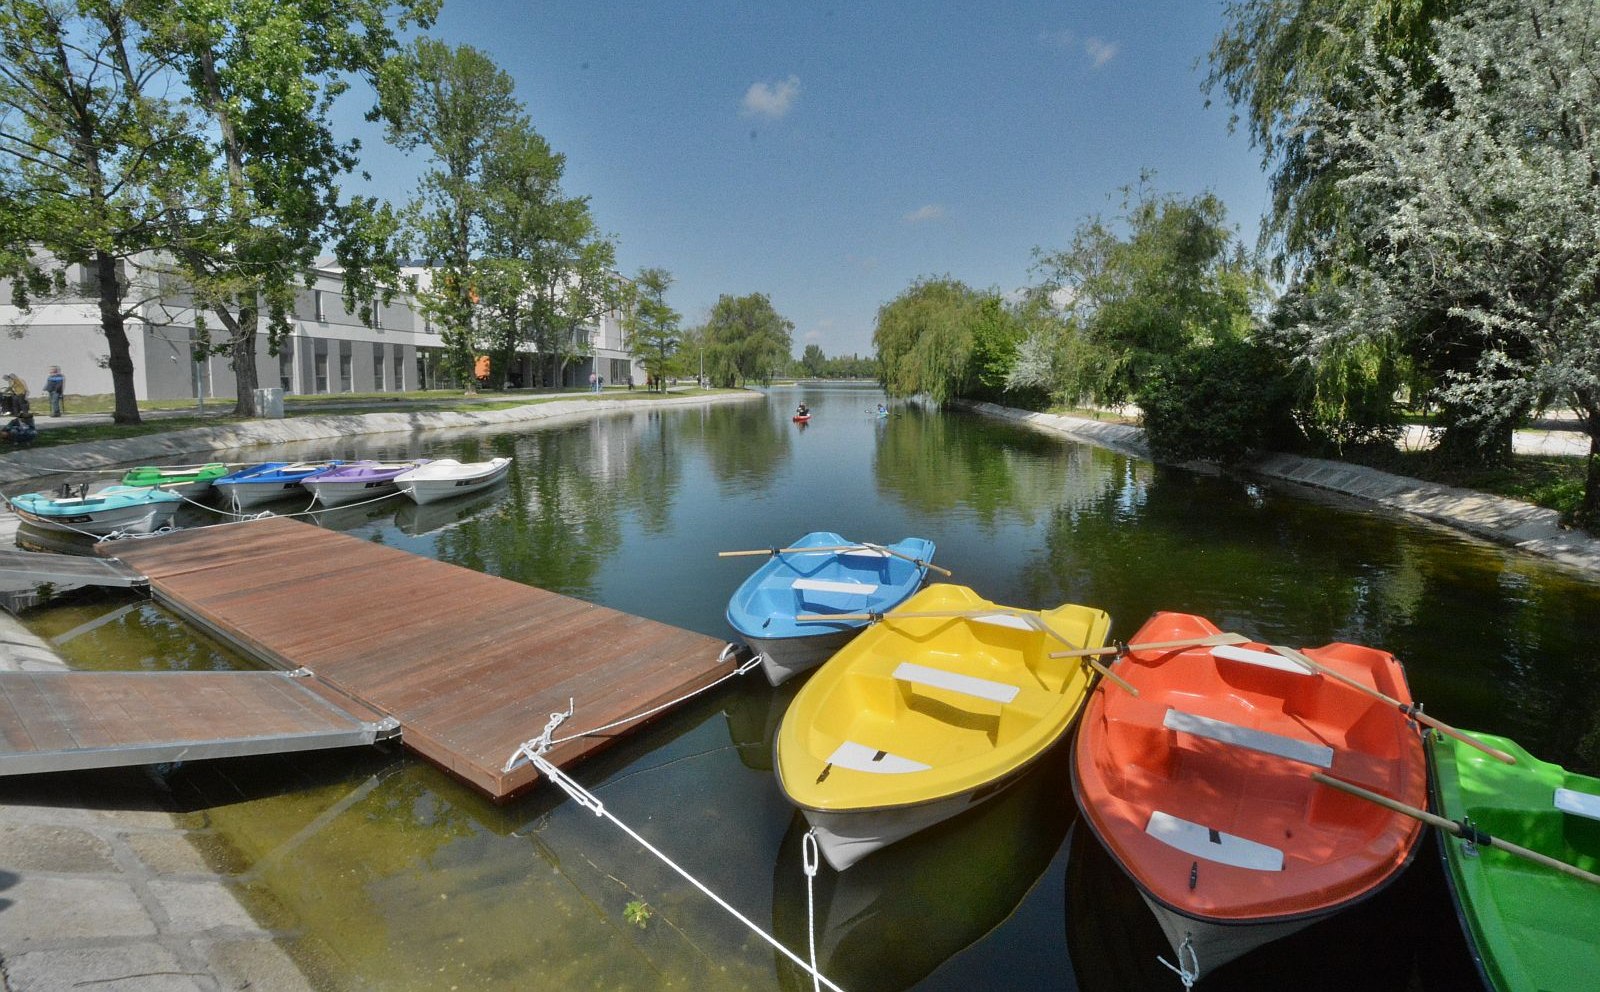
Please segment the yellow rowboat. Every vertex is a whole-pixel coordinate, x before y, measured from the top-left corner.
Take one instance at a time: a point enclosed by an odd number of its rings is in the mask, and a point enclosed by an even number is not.
[[[1068,730],[1082,708],[1094,675],[1082,659],[1051,659],[1052,651],[1106,645],[1111,620],[1104,611],[1070,604],[1042,612],[999,607],[963,586],[934,583],[838,651],[799,691],[779,727],[774,751],[780,787],[816,831],[821,854],[839,871],[874,851],[984,802],[1010,784]]]

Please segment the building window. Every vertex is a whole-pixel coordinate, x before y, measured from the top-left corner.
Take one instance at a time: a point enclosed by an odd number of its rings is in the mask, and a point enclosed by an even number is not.
[[[327,318],[325,304],[325,292],[319,289],[313,291],[313,298],[315,318],[318,322],[327,323]]]
[[[379,391],[385,391],[384,376],[386,372],[384,358],[384,345],[380,343],[373,343],[373,352],[374,386]]]
[[[372,302],[373,318],[373,328],[381,330],[384,326],[381,299],[375,298]]]
[[[404,370],[404,357],[403,350],[397,347],[393,356],[393,379],[391,385],[392,391],[404,391],[405,383],[403,374]]]
[[[293,392],[293,371],[294,367],[293,356],[294,342],[290,340],[283,343],[279,356],[279,366],[280,386],[286,394]]]
[[[341,341],[339,358],[340,392],[353,392],[353,359],[350,341]]]
[[[329,375],[327,341],[319,339],[314,342],[314,391],[319,394],[329,392]]]

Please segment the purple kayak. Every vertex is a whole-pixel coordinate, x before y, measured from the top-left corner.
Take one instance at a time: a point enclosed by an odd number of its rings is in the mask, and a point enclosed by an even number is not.
[[[313,493],[317,502],[326,507],[334,506],[381,497],[396,491],[395,477],[428,462],[427,458],[405,462],[355,461],[336,466],[303,478],[301,484]]]

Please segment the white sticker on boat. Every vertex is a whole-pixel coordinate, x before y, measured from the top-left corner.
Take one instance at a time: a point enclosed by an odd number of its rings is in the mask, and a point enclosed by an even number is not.
[[[1257,871],[1282,871],[1284,858],[1281,850],[1180,818],[1158,810],[1152,812],[1145,831],[1148,835],[1184,853],[1216,863]]]

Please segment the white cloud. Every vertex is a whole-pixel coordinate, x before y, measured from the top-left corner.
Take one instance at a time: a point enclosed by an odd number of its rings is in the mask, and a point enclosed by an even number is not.
[[[777,119],[786,115],[798,97],[800,82],[797,76],[791,74],[787,79],[774,83],[757,82],[752,84],[744,95],[741,112],[743,116]]]
[[[1095,36],[1080,38],[1072,31],[1067,29],[1044,30],[1039,33],[1038,40],[1045,47],[1074,55],[1081,54],[1087,58],[1091,69],[1100,69],[1116,57],[1120,51],[1120,43],[1107,41]]]
[[[1092,68],[1099,69],[1114,58],[1120,50],[1120,44],[1113,42],[1108,42],[1096,37],[1091,37],[1084,40],[1084,49],[1090,59]]]
[[[907,223],[921,223],[939,220],[944,218],[946,214],[945,208],[938,204],[927,204],[904,215],[902,220]]]

